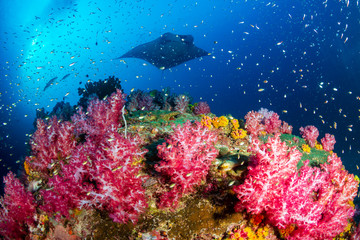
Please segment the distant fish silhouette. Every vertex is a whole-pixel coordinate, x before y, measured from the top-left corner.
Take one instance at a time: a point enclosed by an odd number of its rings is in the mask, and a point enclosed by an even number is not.
[[[55,77],[50,80],[48,82],[44,88],[44,90],[42,91],[44,91],[53,84],[53,82],[59,77]]]
[[[184,62],[197,58],[211,54],[202,49],[195,46],[193,42],[194,40],[193,36],[189,35],[180,35],[169,33],[165,33],[158,38],[152,41],[138,46],[129,51],[116,59],[129,58],[139,58],[144,60],[150,63],[158,68],[162,70],[174,67]]]
[[[54,81],[59,78],[57,77],[55,77],[50,80],[48,82],[44,88],[44,90],[42,91],[44,91],[49,87],[52,85],[53,85]],[[60,81],[61,81],[69,77],[71,74],[67,74],[64,76],[63,77]]]
[[[60,80],[63,80],[70,76],[72,74],[67,74]]]

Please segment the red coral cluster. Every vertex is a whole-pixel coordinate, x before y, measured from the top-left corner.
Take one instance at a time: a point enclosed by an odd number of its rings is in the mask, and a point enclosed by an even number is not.
[[[317,128],[316,127],[312,125],[308,125],[308,126],[300,128],[300,133],[305,140],[306,140],[310,147],[315,147],[315,145],[317,141],[318,135],[319,137],[319,132]]]
[[[28,233],[28,227],[34,227],[35,223],[36,204],[34,202],[34,198],[31,193],[26,191],[22,183],[15,176],[12,172],[9,172],[5,178],[4,176],[5,190],[5,196],[0,198],[0,234],[8,239],[23,239]]]
[[[292,126],[291,126],[287,123],[279,119],[279,115],[273,112],[263,108],[258,111],[259,112],[253,111],[248,112],[246,116],[245,117],[246,123],[245,127],[248,132],[253,136],[257,136],[263,133],[271,134],[282,133],[291,134],[292,132]]]
[[[180,198],[185,194],[193,191],[195,186],[199,185],[207,176],[211,163],[216,157],[218,155],[218,151],[214,146],[217,140],[217,135],[202,125],[198,121],[193,124],[188,121],[182,125],[173,126],[174,133],[161,145],[157,147],[159,157],[163,160],[154,167],[159,172],[160,172],[163,178],[169,185],[170,190],[162,195],[160,199],[159,207],[176,207]]]
[[[321,143],[323,147],[324,150],[326,151],[330,151],[334,150],[334,146],[336,142],[335,137],[335,136],[328,133],[327,133],[324,135],[326,136],[321,139]]]
[[[30,168],[35,171],[40,173],[44,176],[48,176],[49,172],[49,169],[52,164],[60,159],[63,159],[70,156],[76,145],[76,141],[74,135],[75,124],[68,122],[61,122],[55,116],[47,121],[40,119],[37,120],[37,129],[30,140],[30,144],[32,152],[32,156],[27,156],[25,160]]]
[[[285,229],[294,223],[296,227],[294,231],[290,233],[291,239],[327,239],[332,238],[341,233],[347,225],[349,219],[353,217],[355,211],[352,205],[352,201],[356,195],[358,187],[358,181],[355,180],[353,175],[342,169],[342,164],[340,159],[334,154],[329,157],[327,163],[321,165],[321,168],[313,167],[309,167],[309,159],[305,162],[304,166],[297,170],[296,166],[301,157],[301,153],[294,148],[288,148],[284,142],[281,142],[278,134],[273,138],[269,138],[267,143],[261,144],[256,138],[252,145],[251,149],[254,154],[252,158],[252,164],[248,167],[249,171],[244,183],[233,188],[240,201],[237,205],[237,210],[245,209],[249,212],[253,214],[265,213],[267,221],[280,229]]]
[[[211,112],[210,107],[207,102],[198,102],[194,107],[193,111],[195,115],[206,114],[210,113]]]
[[[140,214],[144,212],[147,207],[147,203],[144,190],[141,185],[145,178],[138,176],[141,166],[141,162],[146,152],[140,149],[141,141],[137,138],[125,138],[116,131],[120,125],[121,110],[125,102],[124,96],[119,89],[117,92],[112,95],[106,100],[101,101],[97,99],[92,100],[89,104],[86,115],[80,109],[78,114],[72,117],[75,125],[75,131],[78,135],[82,134],[86,134],[86,141],[80,144],[73,150],[68,162],[61,162],[61,170],[58,176],[51,178],[48,183],[49,189],[41,190],[45,204],[42,208],[50,213],[57,213],[58,217],[62,216],[69,217],[69,209],[80,208],[88,208],[92,207],[105,210],[109,212],[109,216],[116,222],[126,223],[128,221],[136,222]],[[54,206],[45,203],[58,202]]]

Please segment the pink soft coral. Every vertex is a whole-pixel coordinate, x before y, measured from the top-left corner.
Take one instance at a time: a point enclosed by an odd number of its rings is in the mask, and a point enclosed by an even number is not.
[[[335,137],[334,135],[329,135],[331,134],[326,133],[324,138],[321,139],[321,143],[323,147],[324,150],[326,151],[330,151],[334,150],[334,146],[336,142]]]
[[[177,127],[173,126],[174,133],[167,138],[165,143],[158,146],[158,154],[162,161],[155,166],[156,171],[160,172],[171,188],[168,192],[163,194],[160,199],[159,207],[176,207],[182,195],[193,191],[195,186],[199,185],[205,178],[208,173],[211,163],[217,155],[218,151],[214,146],[217,140],[217,136],[215,133],[204,127],[198,122],[192,124],[188,121],[182,125],[184,126],[178,125]]]
[[[245,127],[248,132],[249,133],[253,136],[258,136],[261,132],[265,132],[265,127],[262,123],[264,116],[260,113],[255,111],[251,111],[247,113],[245,117],[246,123]]]
[[[300,132],[303,138],[307,141],[310,146],[311,147],[315,147],[315,146],[317,139],[318,135],[319,137],[319,132],[317,128],[316,127],[312,125],[309,125],[305,127],[306,128],[302,127],[300,128]]]
[[[0,234],[6,238],[4,239],[23,239],[28,232],[28,227],[34,227],[35,223],[34,219],[36,212],[36,205],[34,201],[34,198],[31,193],[26,191],[24,187],[11,171],[9,172],[5,178],[4,176],[5,190],[5,196],[0,198]]]
[[[32,152],[32,156],[26,157],[26,161],[28,165],[31,169],[41,173],[44,176],[48,176],[50,167],[51,164],[59,160],[65,159],[66,157],[70,156],[72,151],[76,145],[76,141],[74,135],[75,124],[66,121],[64,122],[58,121],[56,117],[53,117],[47,121],[40,119],[37,120],[37,129],[30,140],[30,144]]]
[[[211,112],[210,109],[209,104],[208,106],[207,102],[201,102],[197,103],[194,107],[193,111],[195,115],[206,114],[210,113]]]
[[[245,127],[248,132],[253,136],[257,136],[261,134],[277,134],[275,133],[291,134],[292,132],[292,126],[291,126],[287,123],[279,119],[279,115],[272,111],[270,111],[264,108],[261,108],[258,112],[254,111],[248,112],[246,116],[245,117],[246,123]]]
[[[58,218],[62,215],[69,218],[69,210],[76,208],[94,208],[106,210],[111,218],[116,222],[125,223],[130,220],[135,223],[140,215],[146,210],[147,206],[145,191],[142,187],[144,177],[139,175],[142,160],[146,151],[140,149],[141,143],[140,139],[135,137],[126,139],[117,132],[115,128],[111,128],[113,131],[108,130],[102,137],[98,136],[95,138],[88,134],[86,142],[78,145],[74,151],[68,163],[62,163],[60,176],[56,176],[49,180],[48,185],[49,189],[41,191],[45,202],[42,208],[50,213],[56,213]],[[52,202],[58,202],[54,205],[48,203]]]
[[[70,217],[69,210],[77,208],[94,208],[106,210],[115,222],[125,223],[129,221],[136,222],[138,218],[147,208],[147,201],[142,184],[145,178],[139,175],[142,160],[147,150],[141,150],[142,143],[138,137],[125,137],[117,131],[121,125],[122,110],[125,102],[125,95],[119,89],[105,100],[92,99],[85,114],[81,109],[72,118],[73,123],[66,122],[59,124],[54,117],[48,125],[41,120],[37,121],[39,127],[34,138],[38,142],[32,141],[35,157],[29,158],[30,166],[43,171],[50,169],[54,176],[46,181],[46,189],[39,190],[44,204],[40,207],[50,214],[54,214],[59,221],[63,217]],[[81,139],[83,134],[86,137],[77,143],[76,138]]]
[[[289,149],[284,142],[281,141],[278,133],[272,138],[268,138],[268,142],[262,145],[260,140],[254,139],[251,146],[251,151],[255,154],[251,159],[252,163],[248,168],[248,174],[244,184],[234,187],[234,190],[241,202],[237,205],[237,209],[245,208],[253,214],[259,214],[266,209],[272,204],[272,200],[276,197],[283,187],[283,182],[285,182],[287,178],[296,172],[298,162],[301,158],[301,153],[294,147]]]
[[[121,90],[117,89],[118,90],[105,100],[94,99],[90,102],[86,114],[81,108],[72,118],[72,120],[76,126],[75,132],[79,135],[84,133],[100,140],[102,135],[106,134],[107,131],[111,131],[113,132],[118,129],[122,114],[122,109],[126,101],[126,94],[121,93]]]
[[[342,164],[340,159],[334,155],[329,156],[328,163],[322,164],[320,168],[310,168],[308,159],[303,166],[297,171],[296,164],[300,159],[301,155],[299,151],[293,148],[289,149],[285,144],[280,141],[278,134],[273,138],[269,138],[267,144],[260,144],[259,140],[255,139],[251,148],[254,154],[249,171],[244,183],[233,188],[240,201],[236,206],[237,210],[245,209],[252,214],[264,213],[268,222],[280,229],[285,229],[291,225],[297,226],[294,231],[290,233],[290,239],[331,239],[343,231],[347,224],[349,219],[353,216],[355,211],[351,204],[357,192],[358,184],[353,175],[349,174],[342,168]]]

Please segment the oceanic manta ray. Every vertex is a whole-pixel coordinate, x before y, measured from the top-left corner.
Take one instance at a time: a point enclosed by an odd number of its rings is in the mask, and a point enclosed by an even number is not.
[[[158,68],[162,70],[174,67],[180,64],[193,59],[211,54],[206,51],[197,47],[193,43],[194,39],[192,35],[181,35],[173,34],[168,32],[162,35],[158,38],[152,41],[138,46],[132,49],[123,55],[115,59],[130,58],[137,58],[142,59],[150,63]]]

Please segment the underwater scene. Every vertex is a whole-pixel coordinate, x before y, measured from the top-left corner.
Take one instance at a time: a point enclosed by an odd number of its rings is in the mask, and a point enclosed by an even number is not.
[[[360,160],[360,0],[265,0],[176,0],[170,1],[156,0],[14,0],[0,2],[1,37],[0,64],[0,239],[130,239],[134,240],[195,239],[244,239],[360,239],[359,165]]]

